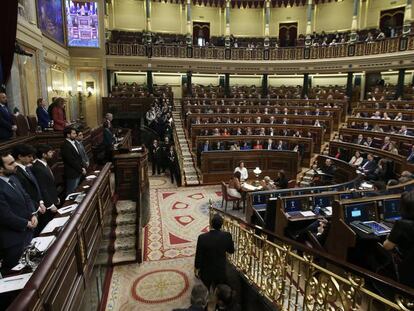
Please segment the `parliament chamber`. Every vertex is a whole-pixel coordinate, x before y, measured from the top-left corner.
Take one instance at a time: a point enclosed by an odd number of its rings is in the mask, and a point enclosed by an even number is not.
[[[151,311],[190,310],[298,310],[414,310],[414,8],[411,0],[163,0],[18,0],[1,3],[0,37],[0,310],[128,310]]]

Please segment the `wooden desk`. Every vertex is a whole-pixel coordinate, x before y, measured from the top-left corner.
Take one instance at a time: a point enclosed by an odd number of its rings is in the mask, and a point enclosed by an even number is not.
[[[253,174],[253,169],[259,166],[262,171],[260,178],[267,175],[272,178],[276,177],[278,171],[282,169],[284,170],[288,179],[296,179],[296,176],[300,169],[299,164],[299,156],[297,152],[290,151],[250,150],[244,151],[213,151],[203,152],[201,155],[201,170],[204,184],[218,183],[229,180],[233,176],[234,170],[238,165],[241,160],[245,163],[245,167],[249,170],[249,175]]]
[[[359,108],[359,107],[353,109],[353,115],[355,115],[358,113],[363,114],[367,114],[366,118],[370,118],[376,111],[380,111],[382,116],[382,113],[386,112],[391,119],[394,119],[397,115],[398,113],[402,113],[403,119],[403,121],[411,121],[411,123],[414,119],[414,110],[394,109],[388,109],[384,110],[373,108]]]
[[[111,199],[110,180],[110,164],[106,164],[102,169],[90,188],[86,190],[87,194],[63,229],[58,233],[56,241],[47,251],[44,257],[26,285],[20,292],[8,309],[13,310],[72,310],[79,309],[87,288],[94,288],[98,286],[96,280],[92,276],[97,255],[103,235],[103,227],[107,219],[112,213],[113,205]],[[98,305],[100,304],[100,297],[96,297]]]

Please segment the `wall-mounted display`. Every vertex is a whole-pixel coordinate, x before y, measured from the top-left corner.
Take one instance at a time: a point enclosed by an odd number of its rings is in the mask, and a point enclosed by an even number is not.
[[[62,45],[65,45],[64,23],[63,18],[63,13],[62,0],[37,0],[36,2],[38,25],[44,35],[54,41]]]
[[[96,2],[78,1],[66,0],[66,15],[67,25],[68,47],[86,47],[99,48],[99,33],[98,10],[98,6]]]

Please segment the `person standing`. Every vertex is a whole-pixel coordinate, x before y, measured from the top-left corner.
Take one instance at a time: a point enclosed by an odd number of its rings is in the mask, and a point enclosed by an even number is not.
[[[48,161],[54,158],[54,149],[49,145],[43,144],[36,147],[36,154],[37,158],[32,167],[32,171],[41,187],[40,188],[44,204],[51,213],[57,213],[57,207],[60,203],[53,173],[48,165]]]
[[[21,144],[13,147],[12,155],[15,160],[16,166],[16,171],[15,175],[19,181],[21,185],[32,201],[36,211],[39,211],[39,225],[36,230],[35,234],[39,233],[47,223],[50,220],[45,216],[46,211],[46,207],[43,200],[39,184],[36,178],[31,169],[35,152],[34,148],[28,145]]]
[[[160,148],[160,165],[162,173],[164,173],[168,166],[168,156],[171,144],[168,137],[165,137],[164,140],[165,141],[161,143]]]
[[[87,153],[83,144],[84,137],[83,134],[84,133],[80,130],[76,130],[77,134],[75,142],[82,159],[82,164],[84,168],[88,168],[90,163],[90,161]]]
[[[17,126],[13,124],[13,120],[12,115],[9,110],[7,106],[7,97],[5,93],[1,92],[0,93],[0,141],[3,140],[7,140],[12,138],[14,133],[17,129]]]
[[[70,194],[76,189],[79,184],[82,175],[86,175],[86,170],[82,164],[82,158],[75,142],[77,134],[76,135],[76,130],[70,127],[68,127],[63,130],[65,140],[61,148],[61,154],[64,165],[64,175],[66,182],[66,195]]]
[[[170,145],[169,151],[168,154],[168,166],[170,174],[171,182],[173,185],[175,179],[178,187],[180,184],[180,172],[178,158],[175,150],[174,145]]]
[[[51,120],[48,111],[46,108],[46,102],[43,98],[39,98],[37,101],[37,106],[36,113],[38,121],[38,125],[42,128],[43,131],[46,128],[50,127],[51,123],[50,124]]]
[[[152,164],[152,175],[155,175],[155,173],[160,174],[160,154],[161,152],[160,147],[158,144],[158,140],[154,139],[153,143],[150,148],[150,160]]]
[[[65,100],[62,98],[57,98],[55,102],[55,106],[52,109],[52,115],[53,123],[54,121],[53,127],[55,131],[63,131],[69,124],[66,119],[66,117],[64,109]]]
[[[195,275],[201,279],[205,286],[209,289],[211,287],[215,288],[217,284],[227,283],[226,272],[226,253],[230,254],[234,253],[234,244],[230,233],[221,231],[221,228],[223,224],[223,218],[216,213],[211,220],[211,228],[209,232],[199,235],[197,242],[195,261]]]
[[[18,264],[19,259],[23,253],[25,248],[30,242],[33,236],[33,229],[37,227],[38,221],[35,212],[35,208],[32,201],[21,185],[17,178],[14,175],[17,166],[12,154],[2,154],[0,157],[0,258],[2,265],[0,270],[3,275],[8,273],[14,266]]]

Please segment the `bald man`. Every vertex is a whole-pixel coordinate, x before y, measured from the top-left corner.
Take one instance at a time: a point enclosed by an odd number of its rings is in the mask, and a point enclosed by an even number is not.
[[[0,92],[0,141],[5,140],[11,139],[13,136],[14,131],[18,130],[17,129],[16,125],[13,125],[13,122],[12,115],[7,106],[7,96],[4,92]]]

